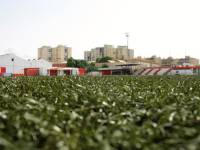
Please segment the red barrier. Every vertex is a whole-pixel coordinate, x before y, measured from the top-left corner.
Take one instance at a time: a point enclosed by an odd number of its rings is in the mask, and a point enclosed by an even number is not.
[[[39,68],[24,68],[24,75],[27,76],[38,76],[39,74]]]
[[[59,67],[63,68],[67,67],[67,64],[66,63],[63,63],[59,64],[53,64],[52,67]]]
[[[84,68],[78,68],[79,72],[80,77],[81,76],[85,75],[86,71],[86,69]]]
[[[20,74],[16,73],[12,75],[14,76],[12,77],[17,77],[24,76],[24,74],[22,74],[18,73]]]
[[[5,72],[6,74],[6,68],[4,67],[0,67],[0,76],[4,74]]]
[[[57,76],[58,72],[58,70],[56,69],[49,69],[48,72],[49,75],[52,76]]]
[[[110,70],[102,70],[101,73],[102,71],[102,75],[112,75],[112,71]]]

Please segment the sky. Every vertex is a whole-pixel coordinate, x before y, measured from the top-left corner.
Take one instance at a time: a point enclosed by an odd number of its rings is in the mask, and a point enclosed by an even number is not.
[[[37,58],[37,49],[42,46],[46,45],[54,47],[60,44],[72,47],[73,53],[73,57],[80,59],[84,57],[84,51],[89,50],[95,47],[103,46],[105,44],[110,44],[115,46],[120,45],[126,45],[126,39],[125,34],[127,31],[130,35],[129,42],[129,47],[135,50],[135,55],[138,56],[148,57],[155,55],[162,57],[166,57],[170,56],[177,57],[183,57],[186,55],[200,59],[200,21],[199,17],[200,13],[200,4],[199,0],[0,0],[0,54],[11,52],[24,58]]]

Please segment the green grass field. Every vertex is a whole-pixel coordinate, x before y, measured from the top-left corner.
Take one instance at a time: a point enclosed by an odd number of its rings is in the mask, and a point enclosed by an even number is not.
[[[164,149],[175,150],[198,150],[200,147],[200,78],[189,76],[136,77],[126,76],[107,76],[103,77],[39,77],[27,78],[25,77],[13,79],[9,78],[0,78],[0,149],[17,150],[37,150],[41,149],[50,150],[132,150],[138,149],[151,150],[160,150]]]

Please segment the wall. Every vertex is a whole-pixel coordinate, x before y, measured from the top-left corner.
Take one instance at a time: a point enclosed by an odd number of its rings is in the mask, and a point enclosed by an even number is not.
[[[191,69],[182,69],[178,70],[170,70],[172,71],[168,74],[174,75],[178,74],[179,75],[193,75],[193,70]]]

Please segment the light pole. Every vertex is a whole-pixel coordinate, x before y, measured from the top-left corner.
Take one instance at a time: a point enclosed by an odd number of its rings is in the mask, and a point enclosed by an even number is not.
[[[127,39],[127,49],[128,57],[130,57],[129,44],[129,33],[127,33],[129,32],[125,33],[125,35]]]
[[[127,39],[127,48],[128,50],[129,42],[129,33],[125,33],[125,35]]]
[[[14,58],[11,58],[11,60],[13,63],[12,62],[13,68],[13,75],[14,73]]]

